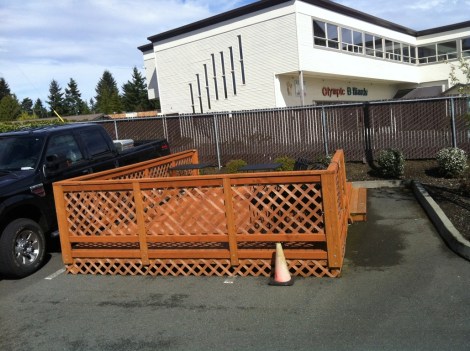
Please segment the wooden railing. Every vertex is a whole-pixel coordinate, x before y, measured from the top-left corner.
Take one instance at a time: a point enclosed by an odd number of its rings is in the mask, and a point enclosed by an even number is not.
[[[70,267],[80,260],[99,260],[106,273],[113,273],[115,268],[109,266],[109,260],[136,260],[145,267],[158,260],[227,260],[233,268],[251,260],[263,260],[270,263],[274,250],[274,242],[283,242],[285,258],[299,262],[312,260],[329,272],[339,272],[342,266],[348,223],[348,197],[343,151],[337,150],[327,170],[199,175],[192,171],[192,175],[170,176],[170,167],[184,163],[197,163],[197,151],[191,150],[130,166],[54,183],[54,189],[63,259],[65,264]],[[103,268],[95,268],[101,273]],[[188,274],[196,272],[192,268]]]

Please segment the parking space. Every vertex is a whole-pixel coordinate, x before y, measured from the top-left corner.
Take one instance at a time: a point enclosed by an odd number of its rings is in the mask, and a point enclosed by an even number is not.
[[[470,350],[470,297],[470,263],[448,249],[409,190],[402,188],[370,189],[368,193],[368,222],[352,224],[349,229],[345,262],[341,278],[297,278],[291,287],[269,287],[267,278],[253,277],[173,277],[72,275],[62,273],[61,253],[53,252],[45,267],[33,275],[21,280],[0,280],[0,323],[2,327],[0,345],[1,350],[320,350],[439,350],[443,349]]]

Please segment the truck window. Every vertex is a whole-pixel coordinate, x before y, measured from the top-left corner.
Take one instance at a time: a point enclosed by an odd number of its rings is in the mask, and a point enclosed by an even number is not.
[[[95,157],[112,151],[109,145],[106,140],[102,135],[99,130],[88,130],[85,132],[81,132],[81,136],[87,147],[91,157]]]
[[[39,159],[42,147],[43,139],[36,137],[27,136],[25,137],[12,137],[0,138],[0,170],[29,170],[34,168]]]
[[[73,164],[82,160],[83,156],[73,135],[69,134],[63,135],[58,135],[51,137],[47,149],[46,153],[46,157],[55,154],[62,154]]]

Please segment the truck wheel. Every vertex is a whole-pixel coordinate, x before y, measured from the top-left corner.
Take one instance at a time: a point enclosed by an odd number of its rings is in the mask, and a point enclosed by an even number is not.
[[[41,229],[37,223],[29,219],[21,218],[13,221],[6,226],[0,238],[0,272],[6,276],[19,278],[24,277],[36,271],[43,263],[45,256],[45,238]]]

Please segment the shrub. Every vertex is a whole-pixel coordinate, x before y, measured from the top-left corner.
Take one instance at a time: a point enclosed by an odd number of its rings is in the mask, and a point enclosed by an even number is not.
[[[468,166],[467,163],[467,156],[464,150],[457,148],[450,147],[442,149],[437,153],[437,157],[436,159],[438,164],[439,170],[442,175],[446,177],[455,178],[463,175]]]
[[[295,159],[291,158],[287,156],[283,156],[275,159],[274,162],[282,164],[282,166],[280,168],[281,171],[292,171],[294,168],[295,163]]]
[[[318,163],[326,167],[328,167],[331,162],[333,155],[332,154],[328,154],[323,156],[322,156],[318,158]]]
[[[227,173],[236,173],[240,171],[238,170],[242,167],[247,165],[247,162],[241,159],[237,159],[233,160],[230,160],[226,165],[226,169]]]
[[[389,177],[398,178],[404,174],[405,160],[403,154],[400,150],[396,149],[388,149],[384,150],[381,150],[378,155],[377,159],[377,163],[379,167],[379,171],[381,175],[385,177]]]

